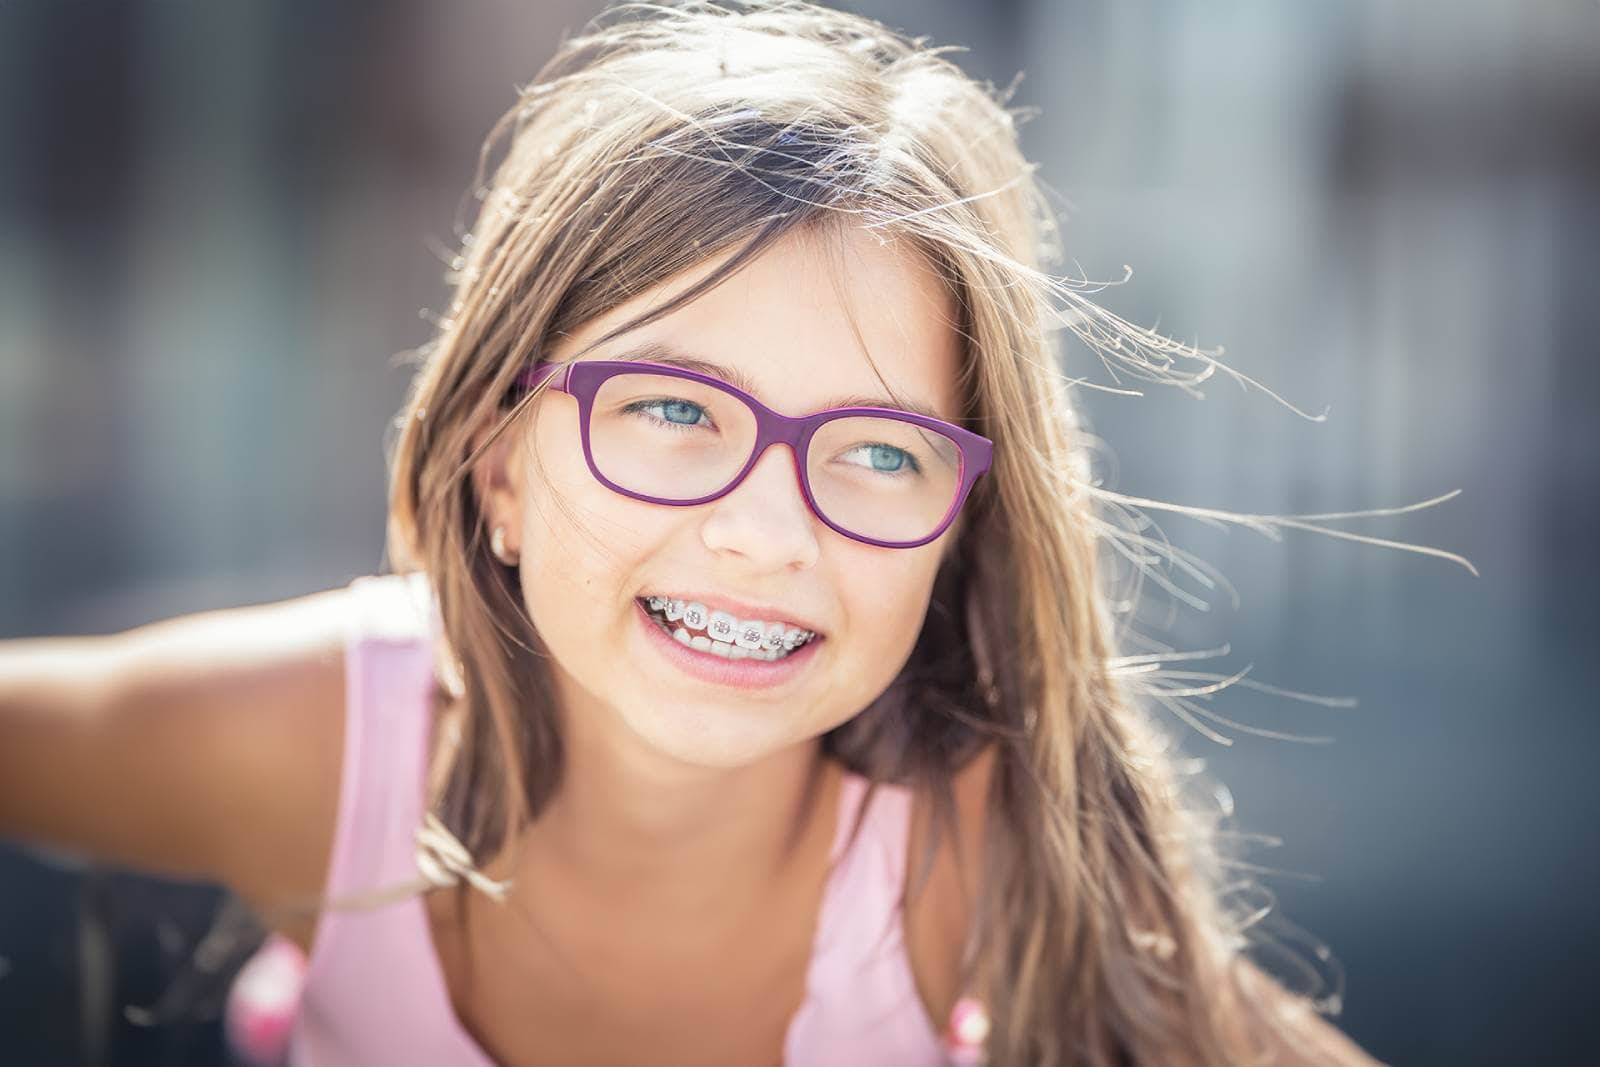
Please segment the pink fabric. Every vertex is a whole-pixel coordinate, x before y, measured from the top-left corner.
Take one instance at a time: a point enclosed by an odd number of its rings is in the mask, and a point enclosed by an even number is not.
[[[832,850],[837,863],[826,883],[807,978],[807,997],[788,1025],[784,1062],[791,1067],[854,1064],[942,1067],[957,1060],[945,1052],[917,996],[895,904],[905,871],[911,795],[905,787],[878,786],[856,841],[845,851],[850,828],[869,785],[860,775],[845,775]],[[438,631],[437,609],[424,576],[359,577],[349,586],[356,603],[347,648],[347,706],[344,766],[328,896],[379,889],[416,878],[413,831],[421,823],[432,638]],[[414,896],[368,911],[329,911],[319,925],[289,1043],[290,1067],[422,1066],[495,1067],[455,1017],[433,946],[421,897]]]

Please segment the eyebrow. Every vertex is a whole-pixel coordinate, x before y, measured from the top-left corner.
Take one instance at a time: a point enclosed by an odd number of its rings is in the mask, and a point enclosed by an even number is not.
[[[692,355],[666,342],[660,341],[649,341],[630,346],[619,358],[636,359],[681,368],[717,378],[753,396],[758,392],[750,378],[739,369],[725,366]],[[857,394],[834,398],[823,405],[821,410],[849,407],[880,407],[913,413],[943,422],[951,422],[949,418],[928,406],[912,401],[898,402],[882,397]]]

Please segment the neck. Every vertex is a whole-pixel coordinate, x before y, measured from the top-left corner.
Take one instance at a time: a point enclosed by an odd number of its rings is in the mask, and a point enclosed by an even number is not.
[[[832,820],[840,768],[823,758],[819,739],[787,747],[754,763],[737,767],[703,767],[632,747],[603,732],[569,728],[594,716],[564,716],[564,758],[560,788],[521,838],[520,847],[494,865],[519,882],[548,885],[551,878],[594,899],[628,900],[636,908],[643,897],[655,907],[677,912],[724,909],[759,898],[810,852],[825,851],[832,838]]]

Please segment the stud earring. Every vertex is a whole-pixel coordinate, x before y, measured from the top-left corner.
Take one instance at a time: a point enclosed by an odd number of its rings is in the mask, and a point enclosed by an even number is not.
[[[491,536],[491,551],[499,561],[507,565],[512,565],[516,561],[508,557],[505,545],[505,529],[503,525],[496,525],[493,529]]]

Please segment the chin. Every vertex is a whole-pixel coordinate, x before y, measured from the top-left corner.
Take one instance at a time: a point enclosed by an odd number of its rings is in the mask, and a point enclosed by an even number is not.
[[[714,769],[733,769],[752,765],[807,739],[783,728],[789,724],[751,714],[753,709],[745,708],[738,711],[708,707],[693,708],[664,702],[644,705],[638,715],[629,715],[629,727],[648,748],[686,765]],[[775,713],[766,709],[768,716]]]

